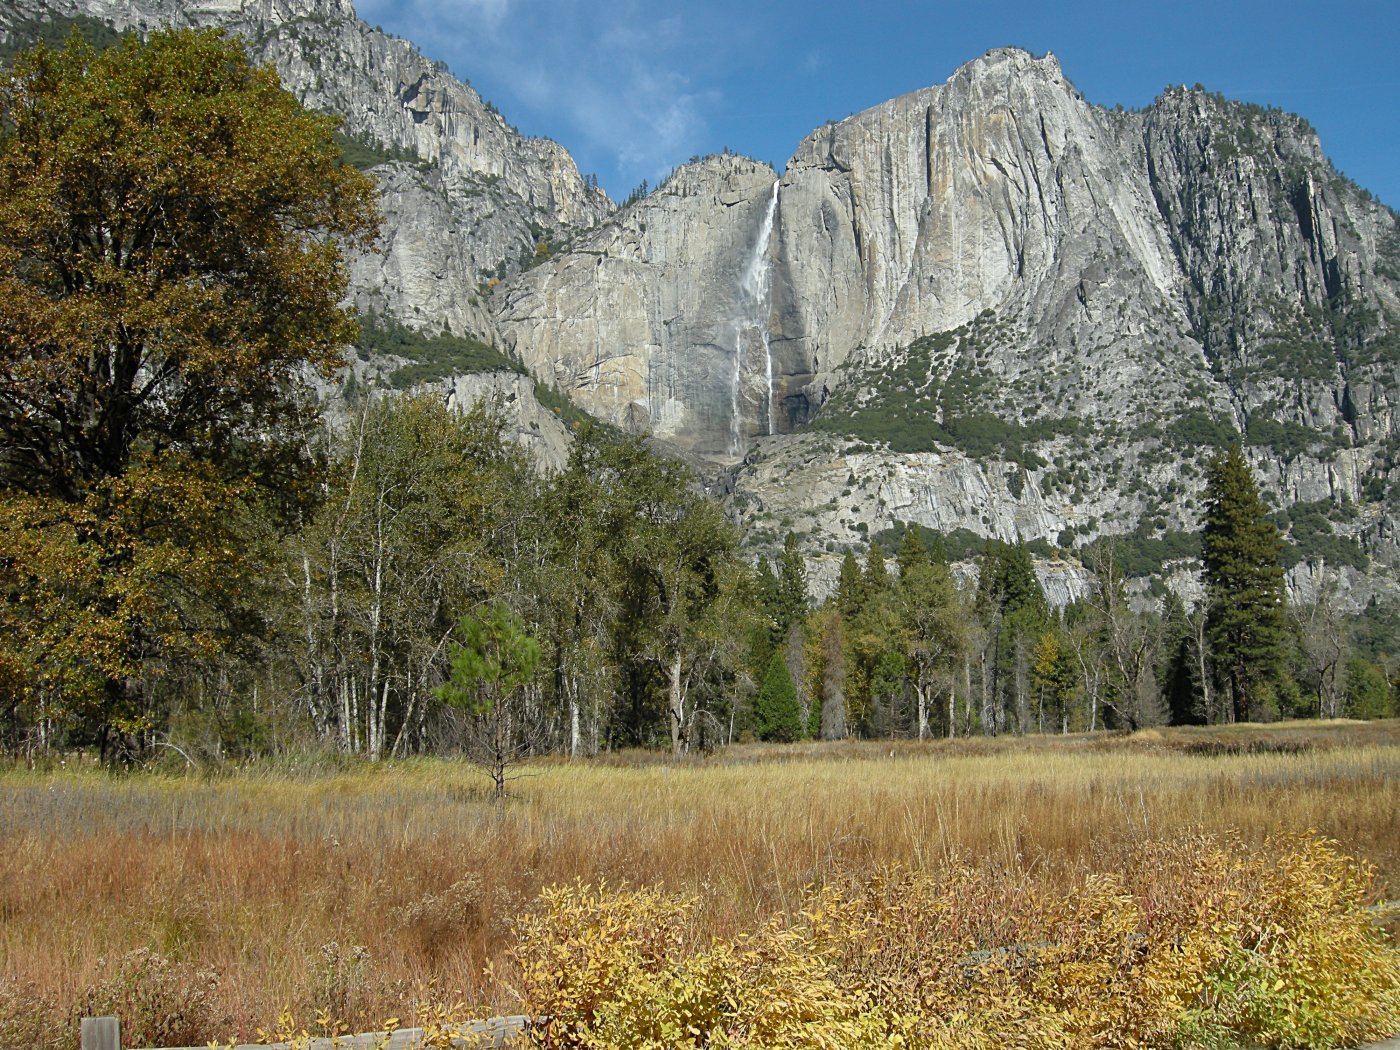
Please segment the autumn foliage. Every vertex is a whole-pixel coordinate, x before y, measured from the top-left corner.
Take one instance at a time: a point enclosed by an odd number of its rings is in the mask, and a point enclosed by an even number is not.
[[[1387,944],[1361,907],[1371,873],[1318,837],[1288,837],[1251,852],[1226,839],[1195,835],[1181,842],[1144,844],[1125,871],[1092,873],[1061,893],[1050,894],[1027,873],[1003,873],[962,863],[931,872],[894,865],[809,889],[800,910],[732,939],[702,941],[694,934],[701,899],[681,893],[581,884],[548,890],[519,926],[520,945],[515,950],[527,1009],[545,1019],[533,1035],[546,1048],[905,1047],[951,1050],[1013,1046],[1038,1050],[1146,1047],[1335,1047],[1386,1036],[1400,1028],[1400,954]]]
[[[304,112],[271,71],[251,65],[241,45],[217,32],[165,31],[99,53],[75,38],[61,51],[41,47],[21,57],[0,87],[0,637],[0,693],[10,726],[84,730],[108,754],[115,740],[136,741],[152,727],[152,685],[176,661],[205,657],[251,635],[252,587],[261,525],[292,520],[308,493],[307,437],[316,418],[304,384],[309,371],[333,371],[357,327],[340,305],[346,288],[344,248],[367,245],[376,228],[372,182],[341,163],[331,137],[334,119]]]

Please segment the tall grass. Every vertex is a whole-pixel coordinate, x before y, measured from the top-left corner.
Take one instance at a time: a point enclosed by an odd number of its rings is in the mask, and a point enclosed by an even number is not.
[[[327,1006],[349,1026],[370,1028],[427,995],[507,1012],[519,1004],[509,925],[545,887],[579,881],[653,885],[704,899],[696,937],[732,938],[802,906],[807,888],[890,865],[926,872],[966,865],[1025,876],[1050,892],[1078,887],[1090,873],[1122,870],[1143,847],[1197,833],[1234,834],[1244,850],[1280,833],[1315,830],[1378,868],[1377,895],[1400,898],[1400,724],[1382,723],[1152,733],[1133,736],[908,745],[852,744],[799,749],[743,748],[679,765],[647,755],[531,766],[499,820],[478,771],[443,760],[328,769],[287,764],[204,774],[110,776],[91,769],[9,770],[0,775],[0,1046],[25,1018],[44,1017],[42,1045],[69,1046],[77,1012],[134,994],[133,983],[158,984],[183,1012],[147,1002],[128,1007],[150,1015],[151,1042],[196,1043],[271,1026],[285,1005],[304,1018]]]

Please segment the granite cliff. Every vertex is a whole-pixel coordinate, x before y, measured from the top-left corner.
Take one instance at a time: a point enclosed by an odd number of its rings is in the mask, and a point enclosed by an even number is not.
[[[946,81],[817,130],[799,145],[781,176],[742,158],[716,157],[683,167],[656,192],[581,239],[575,250],[507,283],[491,300],[503,336],[523,358],[597,414],[653,432],[733,470],[733,507],[761,544],[794,529],[833,554],[903,522],[1039,542],[1046,555],[1110,533],[1166,560],[1196,527],[1204,457],[1234,439],[1243,443],[1305,562],[1291,574],[1300,592],[1315,585],[1319,560],[1357,603],[1390,581],[1373,567],[1393,564],[1397,382],[1400,378],[1400,233],[1395,214],[1332,170],[1307,122],[1288,114],[1230,102],[1199,89],[1169,89],[1145,112],[1110,111],[1085,102],[1053,58],[1005,48],[968,63]]]
[[[222,27],[243,37],[254,57],[275,67],[287,87],[308,107],[341,116],[347,143],[379,182],[383,226],[379,250],[353,261],[350,298],[364,313],[394,319],[424,333],[448,332],[494,340],[494,323],[484,298],[487,285],[533,262],[540,245],[558,244],[597,223],[613,209],[607,197],[580,174],[569,152],[553,141],[522,136],[472,88],[413,46],[359,20],[349,0],[14,0],[0,10],[0,44],[13,35],[21,45],[37,24],[55,19],[90,20],[120,31],[144,32],[163,25]],[[507,370],[488,380],[457,375],[448,367],[422,385],[467,404],[486,390],[506,407],[513,433],[534,448],[546,433],[544,463],[558,463],[568,442],[557,420],[543,421],[539,403],[528,395],[532,381]]]
[[[387,163],[379,168],[385,224],[384,255],[363,258],[354,270],[354,295],[358,305],[388,312],[409,323],[488,335],[491,323],[476,289],[489,278],[511,272],[533,257],[538,242],[558,242],[602,219],[612,203],[581,176],[566,149],[549,140],[522,136],[472,88],[412,45],[359,21],[349,0],[16,0],[0,18],[0,28],[58,17],[95,19],[119,30],[144,31],[162,25],[220,26],[244,37],[254,57],[275,67],[286,85],[307,107],[340,115],[346,135],[383,154]]]
[[[411,46],[360,23],[347,0],[15,0],[0,16],[0,37],[37,18],[87,16],[127,30],[169,23],[223,25],[241,33],[307,105],[343,114],[347,133],[370,152],[386,218],[382,252],[356,263],[353,297],[362,308],[428,332],[472,334],[497,345],[594,415],[655,437],[706,465],[759,549],[793,529],[831,557],[909,522],[962,538],[991,535],[1032,541],[1046,558],[1103,535],[1122,535],[1141,564],[1186,558],[1198,519],[1204,457],[1227,442],[1240,440],[1291,536],[1294,592],[1307,597],[1325,580],[1355,605],[1394,587],[1400,493],[1400,225],[1394,213],[1334,171],[1305,120],[1189,88],[1170,88],[1143,111],[1108,110],[1086,102],[1052,57],[1000,48],[966,64],[945,81],[812,131],[781,170],[727,153],[685,163],[649,195],[615,211],[557,143],[522,137],[469,87]],[[444,389],[458,382],[449,366],[429,382]]]

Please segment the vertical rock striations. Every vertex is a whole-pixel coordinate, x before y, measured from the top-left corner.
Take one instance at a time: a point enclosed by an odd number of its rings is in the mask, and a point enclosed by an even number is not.
[[[774,271],[769,259],[784,206],[774,192],[775,173],[768,166],[730,155],[718,155],[681,167],[657,190],[580,239],[569,252],[511,280],[493,296],[493,307],[506,342],[535,373],[569,393],[584,409],[617,424],[650,431],[687,450],[718,461],[734,461],[754,436],[769,433],[768,365],[763,341],[771,326],[771,298],[766,286]],[[777,388],[783,388],[782,365],[775,363]]]
[[[863,543],[898,521],[1067,548],[1108,533],[1180,557],[1198,523],[1202,460],[1223,443],[1240,440],[1304,559],[1292,577],[1300,590],[1337,578],[1363,601],[1400,558],[1400,220],[1333,169],[1301,118],[1173,87],[1143,112],[1109,111],[1085,102],[1053,57],[1000,48],[966,64],[945,81],[816,130],[799,145],[782,174],[746,158],[716,155],[683,165],[652,194],[615,213],[557,143],[522,137],[471,89],[409,45],[358,21],[348,0],[13,0],[0,11],[0,39],[34,18],[86,16],[140,31],[162,23],[220,25],[241,33],[308,106],[343,114],[347,133],[367,149],[382,188],[385,250],[354,265],[355,303],[421,329],[497,337],[536,375],[607,421],[655,434],[686,453],[734,470],[732,507],[761,543],[795,528],[832,551]]]

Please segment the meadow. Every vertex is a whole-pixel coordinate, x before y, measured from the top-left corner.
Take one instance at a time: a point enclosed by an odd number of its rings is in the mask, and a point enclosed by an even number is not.
[[[953,741],[744,746],[678,763],[645,752],[525,765],[503,812],[497,812],[481,771],[447,759],[361,765],[309,757],[235,767],[109,774],[80,761],[0,772],[0,1046],[70,1047],[79,1014],[116,1008],[155,1045],[194,1045],[271,1028],[283,1009],[308,1021],[320,1011],[354,1031],[413,1016],[416,1004],[459,1004],[470,1013],[517,1011],[523,997],[538,1003],[538,954],[515,952],[520,937],[580,907],[601,914],[588,886],[671,895],[631,901],[692,949],[718,942],[736,944],[777,922],[809,923],[823,886],[869,903],[869,887],[913,878],[906,893],[953,872],[975,891],[977,922],[964,915],[965,947],[1021,936],[1007,915],[1025,895],[1044,902],[1078,900],[1107,873],[1146,901],[1155,866],[1192,865],[1172,844],[1205,842],[1211,855],[1253,855],[1262,880],[1282,840],[1309,832],[1374,870],[1356,884],[1366,903],[1400,898],[1400,721],[1153,730],[1135,734]],[[539,894],[561,885],[568,900]]]

